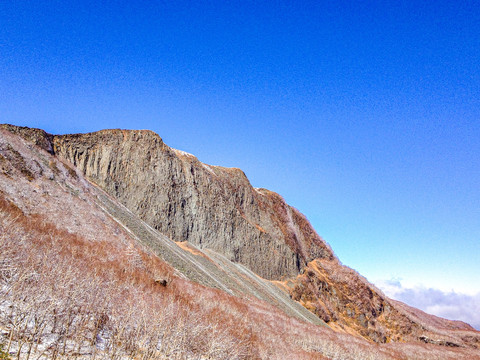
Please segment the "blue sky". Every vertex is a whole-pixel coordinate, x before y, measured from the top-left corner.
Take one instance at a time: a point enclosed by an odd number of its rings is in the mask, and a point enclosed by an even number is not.
[[[393,280],[407,288],[423,287],[472,295],[480,293],[480,62],[480,5],[474,1],[379,2],[273,1],[209,1],[205,2],[131,1],[100,2],[78,1],[7,1],[0,1],[0,122],[43,128],[52,133],[88,132],[105,128],[151,129],[158,133],[168,145],[194,154],[205,163],[242,168],[255,187],[265,187],[278,192],[292,205],[305,213],[321,236],[329,242],[341,261],[377,283]]]

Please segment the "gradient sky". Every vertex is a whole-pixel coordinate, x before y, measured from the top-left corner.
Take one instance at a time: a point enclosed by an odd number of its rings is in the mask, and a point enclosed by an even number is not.
[[[409,288],[420,287],[473,295],[480,293],[480,6],[477,1],[344,2],[320,1],[208,1],[204,2],[144,1],[0,1],[0,122],[43,128],[52,133],[88,132],[105,128],[150,129],[158,133],[168,145],[194,154],[205,163],[243,168],[253,186],[277,190],[289,203],[305,213],[321,236],[329,243],[342,262],[379,284],[388,280]]]

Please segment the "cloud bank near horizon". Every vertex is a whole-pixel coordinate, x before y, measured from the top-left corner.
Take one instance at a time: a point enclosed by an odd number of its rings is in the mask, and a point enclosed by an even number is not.
[[[399,279],[393,279],[391,280],[385,280],[377,281],[376,284],[387,296],[400,301],[434,315],[451,320],[460,320],[469,324],[480,331],[480,293],[474,295],[470,295],[453,292],[444,292],[440,290],[421,286],[410,288],[404,287]]]

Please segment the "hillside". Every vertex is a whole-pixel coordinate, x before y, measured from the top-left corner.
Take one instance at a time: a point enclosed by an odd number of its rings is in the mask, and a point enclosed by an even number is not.
[[[151,358],[160,358],[169,352],[180,358],[199,356],[214,358],[282,358],[282,354],[289,353],[295,358],[393,359],[398,358],[477,358],[480,334],[466,324],[437,318],[389,299],[354,271],[342,265],[300,212],[286,204],[279,195],[264,189],[253,189],[241,170],[210,166],[199,162],[194,156],[169,148],[159,136],[149,131],[106,130],[98,133],[54,136],[39,130],[2,125],[0,148],[0,175],[3,302],[1,322],[9,345],[23,357],[25,350],[38,354],[41,349],[48,359],[53,353],[69,356],[76,352],[86,357],[93,349],[108,357],[113,354],[147,354],[151,349],[153,329],[175,318],[170,328],[182,328],[176,321],[191,324],[183,335],[170,337]],[[33,336],[30,323],[15,322],[19,317],[18,298],[40,285],[59,308],[44,307],[44,321]],[[91,342],[75,339],[78,335],[67,329],[68,315],[64,319],[63,333],[48,321],[58,313],[67,296],[74,301],[69,305],[82,320],[72,321]],[[123,339],[115,342],[112,333],[126,340],[128,332],[134,341],[128,350]],[[18,272],[28,274],[29,287],[23,286]],[[105,307],[94,307],[97,296],[103,296]],[[183,315],[167,317],[164,307]],[[69,283],[59,290],[54,283],[60,279]],[[30,315],[43,304],[27,307],[26,313]],[[120,317],[127,312],[126,325],[122,330]],[[165,343],[176,343],[177,351],[167,349]],[[114,294],[122,292],[127,295],[124,302]],[[137,321],[149,318],[140,328]],[[88,315],[79,310],[88,308]]]

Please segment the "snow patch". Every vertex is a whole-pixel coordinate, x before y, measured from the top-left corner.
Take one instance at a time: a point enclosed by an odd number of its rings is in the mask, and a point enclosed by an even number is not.
[[[195,158],[197,157],[192,154],[181,150],[175,149],[172,150],[178,155],[176,156],[181,156],[186,157],[193,158],[197,159]]]
[[[202,163],[201,162],[202,167],[204,167],[207,171],[216,176],[216,174],[212,168],[212,167],[206,164]]]
[[[184,151],[176,149],[172,149],[176,154],[177,156],[184,157],[197,160],[199,159],[194,155]],[[213,175],[217,175],[214,171],[210,165],[205,164],[202,162],[200,162],[201,166]]]

